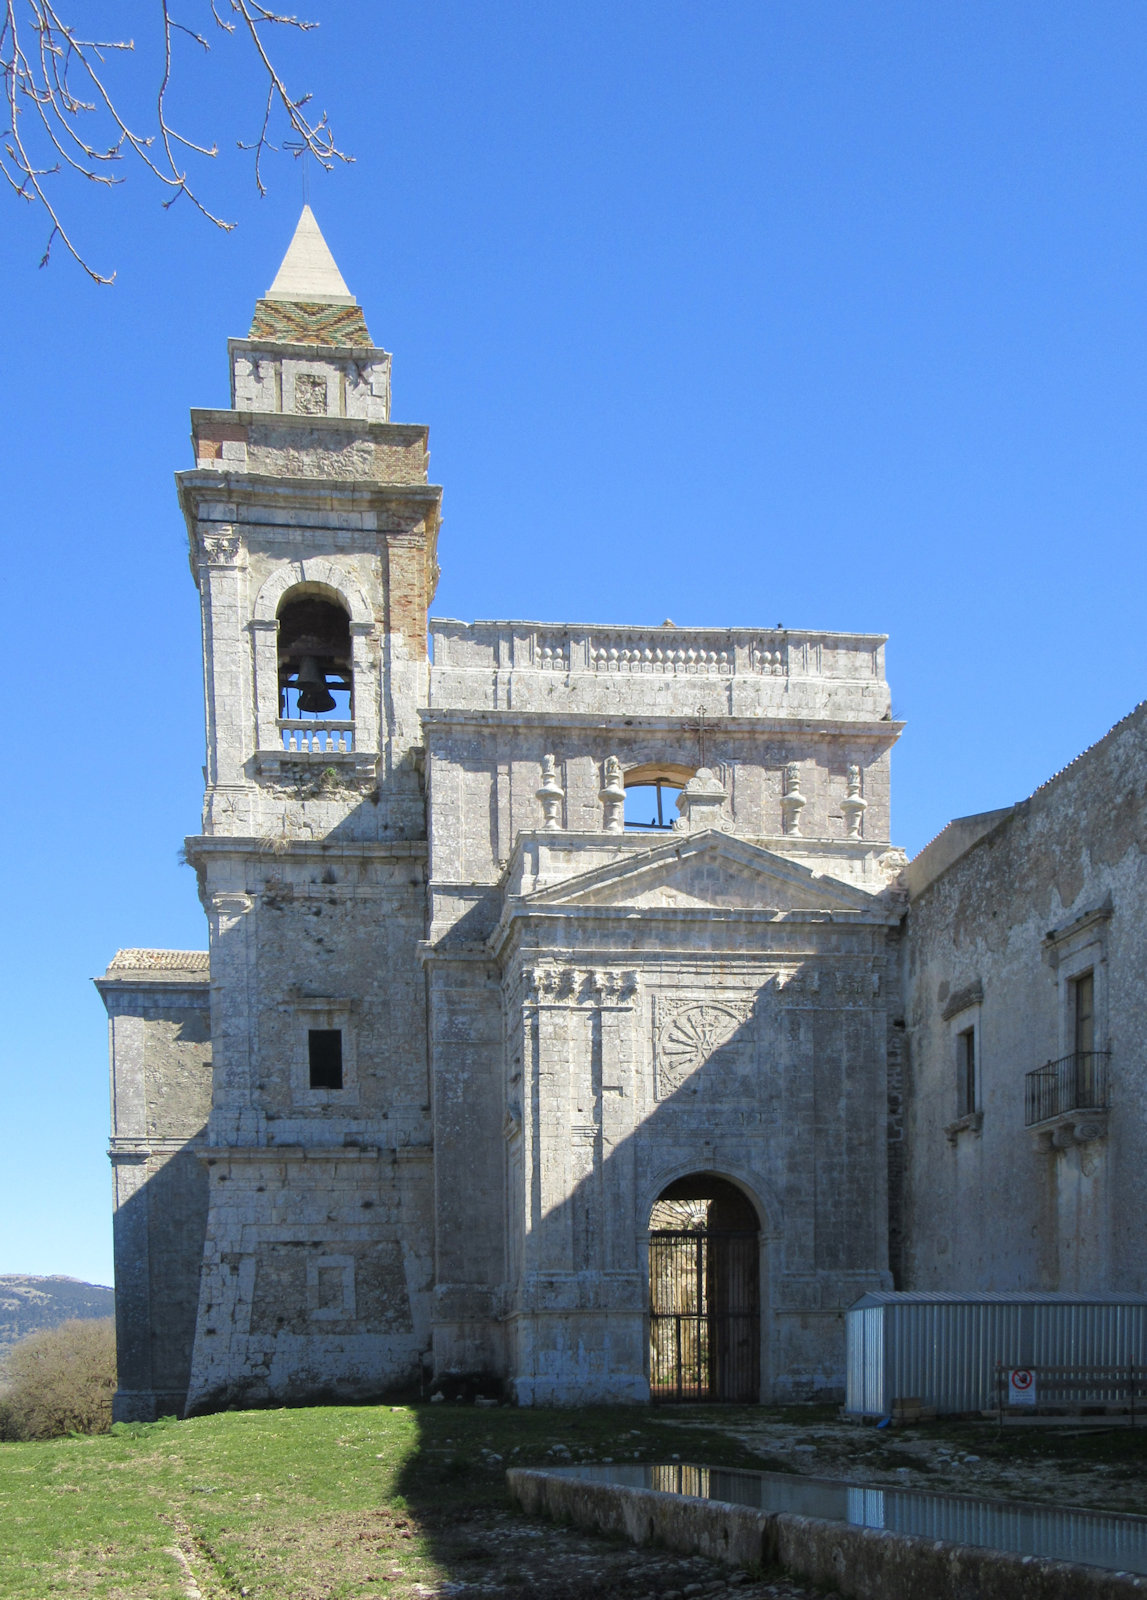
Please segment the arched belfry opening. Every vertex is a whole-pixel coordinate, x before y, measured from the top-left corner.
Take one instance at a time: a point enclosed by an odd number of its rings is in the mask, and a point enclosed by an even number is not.
[[[650,1391],[653,1402],[716,1401],[751,1403],[760,1399],[760,1228],[756,1209],[741,1190],[726,1179],[703,1173],[680,1178],[664,1190],[652,1207],[649,1242],[650,1332]]]
[[[623,776],[625,792],[624,826],[626,831],[643,832],[670,831],[678,817],[677,800],[684,786],[694,775],[694,768],[660,761],[629,769]]]
[[[322,596],[290,590],[278,607],[278,683],[281,719],[317,717],[353,721],[353,683],[350,620],[342,604]]]

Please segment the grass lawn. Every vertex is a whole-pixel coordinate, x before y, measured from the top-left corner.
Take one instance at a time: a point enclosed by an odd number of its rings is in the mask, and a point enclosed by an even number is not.
[[[569,1459],[665,1459],[673,1454],[729,1466],[769,1464],[722,1432],[697,1429],[698,1408],[689,1408],[690,1427],[678,1429],[668,1414],[628,1408],[565,1410],[480,1409],[448,1404],[393,1407],[340,1407],[228,1413],[189,1421],[119,1428],[110,1435],[33,1444],[0,1444],[0,1596],[36,1600],[59,1594],[155,1600],[249,1596],[253,1599],[340,1600],[431,1591],[468,1568],[467,1521],[505,1503],[505,1466]]]
[[[887,1433],[841,1425],[832,1407],[485,1409],[448,1403],[434,1405],[341,1407],[226,1413],[196,1420],[119,1428],[109,1435],[36,1444],[0,1444],[0,1598],[43,1600],[62,1594],[117,1600],[377,1600],[411,1600],[447,1592],[446,1584],[486,1585],[490,1593],[577,1600],[679,1592],[685,1580],[649,1566],[659,1558],[523,1519],[508,1509],[503,1478],[506,1466],[593,1460],[682,1460],[803,1472],[925,1488],[1147,1511],[1147,1429],[1026,1431],[979,1424],[942,1424]],[[803,1595],[796,1587],[754,1585],[739,1594]]]

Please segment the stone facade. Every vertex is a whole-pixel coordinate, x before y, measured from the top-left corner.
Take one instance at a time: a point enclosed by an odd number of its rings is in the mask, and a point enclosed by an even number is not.
[[[1147,737],[1147,705],[1142,705],[1073,763],[1020,805],[952,823],[910,864],[905,1015],[912,1084],[906,1128],[909,1159],[903,1209],[904,1276],[909,1286],[960,1291],[1044,1289],[1093,1293],[1147,1294],[1147,1259],[1131,1220],[1141,1210],[1147,1153],[1142,1040],[1147,1036]],[[1090,1003],[1086,1041],[1077,1037],[1081,979]],[[969,1035],[974,1048],[970,1083],[966,1052]]]
[[[212,1058],[207,953],[123,949],[97,984],[108,1011],[112,1072],[110,1153],[114,1182],[114,1236],[119,1387],[116,1413],[125,1418],[178,1414],[186,1403],[207,1210],[207,1174],[199,1155],[205,1144],[212,1089]]]
[[[111,1016],[121,1417],[318,1397],[359,1396],[476,1372],[523,1404],[651,1397],[651,1215],[663,1199],[737,1193],[752,1230],[751,1390],[764,1399],[841,1392],[844,1308],[897,1273],[927,1282],[957,1214],[993,1199],[979,1152],[1004,1141],[1003,1184],[1016,1140],[991,1107],[952,1134],[947,1054],[953,996],[981,985],[987,1020],[1011,917],[990,933],[959,908],[979,887],[974,823],[911,869],[889,839],[890,702],[881,636],[429,620],[441,494],[428,480],[427,429],[390,422],[390,370],[308,214],[247,340],[231,340],[232,409],[191,413],[196,467],[177,476],[203,618],[208,762],[201,833],[186,843],[208,920],[208,955],[123,951],[99,983]],[[1022,917],[1054,934],[1067,971],[1092,927],[1122,941],[1122,871],[1048,840],[1049,889],[1032,882]],[[1052,1128],[1053,1155],[1024,1148],[1035,1193],[1056,1161],[1091,1162],[1097,1141],[1073,1123],[1078,1147]],[[636,828],[625,814],[634,789],[677,799],[672,826]],[[1010,1282],[1052,1271],[1048,1244],[1013,1251]],[[988,1258],[966,1232],[948,1253],[973,1280]],[[1007,815],[1019,862],[1043,802],[1031,802],[1031,826]],[[1080,790],[1076,836],[1077,845],[1103,808]],[[1033,1197],[1031,1240],[1050,1225]]]
[[[390,422],[390,356],[375,346],[308,213],[247,339],[231,341],[232,409],[192,412],[195,469],[177,475],[203,617],[208,757],[202,833],[187,842],[209,923],[210,985],[200,956],[136,955],[166,975],[126,973],[121,955],[100,985],[113,1015],[118,1280],[125,1355],[118,1414],[149,1416],[181,1394],[188,1409],[318,1395],[360,1395],[454,1371],[484,1371],[522,1402],[648,1398],[647,1258],[651,1208],[668,1185],[690,1173],[732,1180],[760,1219],[759,1387],[779,1395],[840,1387],[840,1310],[865,1289],[887,1284],[887,1079],[891,1013],[898,1013],[899,854],[888,841],[891,718],[879,636],[439,621],[429,626],[441,491],[427,482],[427,430]],[[289,703],[315,665],[285,658],[288,620],[302,603],[336,616],[345,707],[313,717]],[[680,792],[676,826],[651,833],[626,830],[626,790],[658,780]],[[194,1128],[171,1092],[173,1004],[204,1018],[202,1053],[183,1063]],[[162,1262],[179,1278],[179,1320],[144,1279]],[[180,1358],[152,1371],[136,1355],[160,1327]],[[315,1080],[315,1051],[337,1038],[336,1077]],[[197,986],[175,989],[172,963],[195,960]],[[179,1162],[185,1191],[162,1179]]]

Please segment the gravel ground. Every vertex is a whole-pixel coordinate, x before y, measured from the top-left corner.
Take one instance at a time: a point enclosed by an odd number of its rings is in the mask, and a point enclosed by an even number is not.
[[[742,1411],[726,1424],[710,1413],[703,1426],[727,1433],[779,1469],[807,1475],[932,1491],[1054,1503],[1147,1515],[1146,1429],[1100,1428],[1069,1424],[1057,1429],[1037,1429],[1012,1423],[1001,1432],[993,1425],[944,1423],[883,1431],[836,1421],[809,1424],[755,1418]],[[672,1422],[677,1429],[692,1425],[677,1411]]]
[[[744,1572],[730,1572],[700,1557],[679,1557],[660,1549],[642,1549],[507,1512],[473,1516],[444,1539],[439,1554],[451,1576],[439,1583],[414,1586],[410,1592],[427,1600],[432,1596],[488,1597],[509,1600],[607,1600],[685,1600],[711,1596],[734,1600],[813,1600],[813,1592],[779,1577],[767,1578]]]

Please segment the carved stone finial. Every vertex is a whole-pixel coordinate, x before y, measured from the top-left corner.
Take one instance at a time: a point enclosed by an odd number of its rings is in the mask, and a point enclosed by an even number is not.
[[[621,833],[624,828],[624,814],[625,792],[620,761],[617,756],[610,756],[605,759],[603,774],[603,785],[599,792],[599,799],[603,806],[603,830],[608,833]]]
[[[782,798],[783,826],[786,836],[801,837],[800,814],[807,802],[800,790],[800,779],[799,764],[791,761],[785,769],[784,792]]]
[[[729,824],[722,813],[729,794],[710,768],[701,767],[684,787],[676,802],[680,816],[674,827],[684,832],[694,832],[709,829],[728,830]]]
[[[858,764],[850,764],[847,770],[847,796],[842,802],[841,807],[846,827],[846,837],[850,839],[859,839],[862,819],[869,803],[861,796],[861,772]]]
[[[559,831],[561,824],[560,812],[564,791],[557,777],[555,757],[551,754],[543,756],[541,785],[535,793],[541,804],[543,813],[543,830],[549,832]]]

